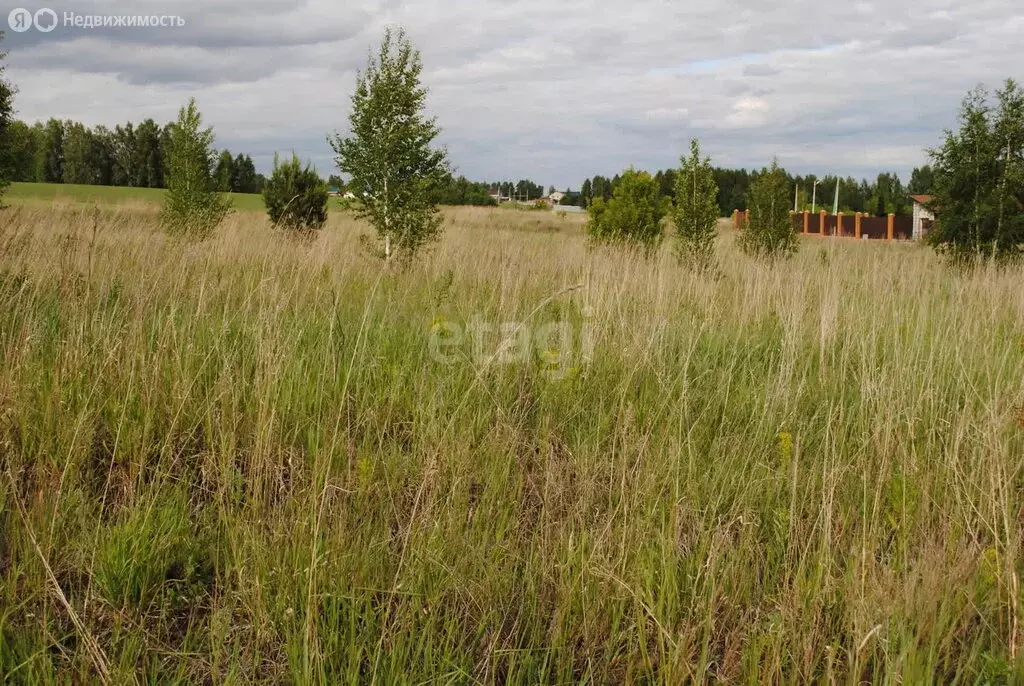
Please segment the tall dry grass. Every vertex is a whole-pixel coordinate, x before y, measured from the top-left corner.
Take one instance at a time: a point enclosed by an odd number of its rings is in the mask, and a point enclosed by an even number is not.
[[[953,272],[920,246],[809,240],[794,260],[774,265],[750,261],[723,236],[717,277],[691,274],[670,261],[586,248],[578,218],[496,210],[451,210],[444,241],[410,270],[390,272],[359,249],[360,225],[338,214],[314,244],[291,242],[254,215],[234,214],[216,238],[198,246],[166,238],[146,208],[93,211],[23,207],[0,215],[0,665],[7,682],[312,683],[768,682],[999,683],[1020,680],[1024,417],[1024,291],[1021,270]],[[451,346],[455,363],[441,363],[432,351],[438,335],[469,322],[515,323],[513,336],[566,321],[575,340],[512,362],[497,356],[499,335]],[[593,355],[581,358],[583,334],[592,338]]]

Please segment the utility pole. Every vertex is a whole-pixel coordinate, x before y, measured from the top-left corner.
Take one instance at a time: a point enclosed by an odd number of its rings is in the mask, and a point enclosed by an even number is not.
[[[812,192],[812,209],[811,213],[814,214],[816,213],[816,191],[817,185],[821,182],[817,178],[814,182]]]
[[[835,196],[833,211],[833,215],[838,215],[839,195],[840,181],[838,177],[837,178]]]
[[[799,210],[799,186],[798,183],[795,187],[794,200],[794,213],[797,213]]]

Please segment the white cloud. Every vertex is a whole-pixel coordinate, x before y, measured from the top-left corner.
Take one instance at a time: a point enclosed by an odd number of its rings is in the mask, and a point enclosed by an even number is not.
[[[770,107],[768,101],[763,98],[749,97],[742,97],[733,103],[731,113],[726,117],[725,121],[728,126],[739,128],[750,128],[762,126],[768,121],[770,114]]]

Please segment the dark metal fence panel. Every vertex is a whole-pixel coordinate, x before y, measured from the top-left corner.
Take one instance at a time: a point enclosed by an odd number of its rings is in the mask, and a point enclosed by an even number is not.
[[[906,217],[895,217],[894,237],[898,240],[909,240],[913,238],[913,222],[912,218]]]
[[[862,217],[861,231],[862,237],[867,237],[873,240],[883,240],[887,239],[888,233],[888,217]]]

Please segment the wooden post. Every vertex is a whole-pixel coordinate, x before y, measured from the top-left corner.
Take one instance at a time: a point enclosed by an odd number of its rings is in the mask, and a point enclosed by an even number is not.
[[[841,211],[837,215],[836,237],[843,237],[843,223],[842,225],[843,218],[843,214]]]
[[[855,216],[855,238],[860,240],[862,236],[862,216],[863,216],[861,212],[857,212]]]
[[[887,235],[887,239],[890,241],[894,240],[894,232],[895,218],[895,214],[891,213],[888,216]]]
[[[820,211],[819,232],[823,237],[827,235],[826,223],[827,213],[824,209]]]
[[[810,211],[803,211],[803,233],[808,235],[809,231],[809,221]]]

